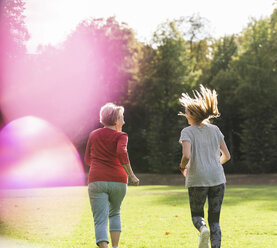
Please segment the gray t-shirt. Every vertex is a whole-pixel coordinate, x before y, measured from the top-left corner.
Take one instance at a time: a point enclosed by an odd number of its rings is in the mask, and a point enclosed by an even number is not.
[[[226,179],[224,173],[223,167],[220,163],[220,145],[224,137],[219,128],[215,125],[210,124],[206,124],[202,126],[190,126],[185,128],[181,131],[181,135],[179,140],[180,144],[183,141],[189,141],[191,144],[191,156],[190,160],[187,165],[188,169],[186,179],[186,187],[214,186],[224,183],[226,183]]]

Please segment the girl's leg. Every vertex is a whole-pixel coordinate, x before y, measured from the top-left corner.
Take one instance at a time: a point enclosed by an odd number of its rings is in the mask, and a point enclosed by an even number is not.
[[[96,243],[100,248],[104,248],[108,247],[108,235],[107,228],[108,224],[109,206],[109,198],[107,193],[105,192],[106,182],[93,182],[88,185],[88,187],[90,202],[94,220],[95,233]]]
[[[194,225],[200,232],[200,237],[199,244],[198,248],[208,248],[209,240],[209,231],[206,226],[206,223],[204,219],[204,207],[206,199],[208,192],[208,187],[190,187],[189,190],[189,196],[190,204],[192,219]]]
[[[220,248],[221,244],[221,229],[219,224],[220,214],[222,204],[224,196],[225,188],[225,184],[222,184],[217,186],[209,188],[208,197],[208,219],[210,230],[211,247],[214,248]]]
[[[200,229],[202,226],[206,226],[206,223],[204,217],[204,207],[207,195],[208,195],[208,187],[190,187],[188,188],[190,207],[191,211],[192,221],[197,230],[201,231],[200,230]]]
[[[127,184],[118,182],[109,182],[109,200],[110,204],[109,209],[109,221],[110,221],[109,225],[110,233],[112,244],[113,247],[118,247],[119,239],[120,239],[121,227],[121,221],[120,212],[121,204],[126,194],[127,186]]]

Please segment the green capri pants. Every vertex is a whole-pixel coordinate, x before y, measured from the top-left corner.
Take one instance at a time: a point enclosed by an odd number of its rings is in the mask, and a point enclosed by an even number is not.
[[[108,227],[108,219],[109,221],[109,231],[121,231],[121,223],[120,212],[121,204],[126,194],[127,187],[126,183],[117,182],[101,181],[96,181],[88,184],[88,191],[90,199],[91,209],[93,214],[95,231],[96,245],[100,242],[105,242],[109,243],[107,227]]]

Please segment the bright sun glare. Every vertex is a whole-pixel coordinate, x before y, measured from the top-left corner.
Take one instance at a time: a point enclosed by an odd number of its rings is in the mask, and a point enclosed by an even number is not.
[[[136,2],[125,0],[105,0],[101,1],[89,0],[25,0],[26,2],[26,24],[32,37],[27,44],[30,52],[34,52],[39,44],[45,45],[50,44],[55,45],[60,43],[65,40],[67,35],[71,33],[79,22],[88,18],[107,18],[114,15],[118,21],[127,23],[134,31],[138,39],[149,42],[153,33],[159,24],[169,19],[178,18],[182,16],[191,16],[194,14],[198,14],[210,21],[210,31],[212,36],[217,37],[227,34],[239,33],[247,24],[250,17],[260,18],[262,16],[267,16],[271,14],[274,8],[274,0],[253,1],[251,0],[235,0],[231,1],[227,0],[215,0],[211,1],[203,0],[188,1],[180,0],[154,1],[143,0]]]

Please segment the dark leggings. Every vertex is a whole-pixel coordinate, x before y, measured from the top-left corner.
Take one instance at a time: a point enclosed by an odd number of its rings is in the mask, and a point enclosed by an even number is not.
[[[225,189],[225,183],[220,185],[211,187],[188,187],[190,205],[192,220],[195,227],[200,231],[200,227],[206,224],[204,217],[204,206],[208,196],[208,221],[210,229],[210,233],[211,247],[214,248],[220,248],[221,244],[221,231],[219,223],[221,207],[223,200]]]

